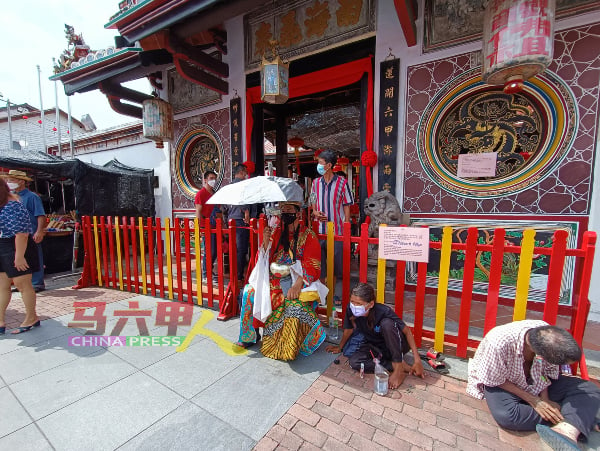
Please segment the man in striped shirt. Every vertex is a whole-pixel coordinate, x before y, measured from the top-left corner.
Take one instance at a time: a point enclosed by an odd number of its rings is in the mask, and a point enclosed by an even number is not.
[[[311,199],[313,203],[313,216],[320,222],[319,233],[326,233],[327,222],[334,222],[334,235],[343,235],[343,222],[350,222],[350,207],[354,202],[352,194],[345,178],[335,175],[333,171],[337,158],[334,152],[330,150],[325,150],[318,155],[317,171],[322,175],[313,182],[311,192]],[[334,276],[341,280],[343,274],[342,251],[342,241],[336,241],[334,247]],[[322,241],[321,246],[322,250],[321,277],[323,282],[326,277],[327,272],[326,255],[326,241]]]

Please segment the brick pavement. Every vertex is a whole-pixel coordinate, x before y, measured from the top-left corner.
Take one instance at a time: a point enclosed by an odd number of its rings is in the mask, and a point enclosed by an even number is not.
[[[61,287],[63,288],[52,289],[37,293],[36,310],[41,321],[51,318],[55,318],[70,313],[74,313],[73,301],[101,301],[110,303],[136,296],[136,293],[123,292],[111,289],[99,287],[91,287],[75,290],[69,287]],[[7,330],[18,327],[22,323],[25,313],[24,305],[21,300],[21,296],[18,292],[12,294],[12,298],[10,303],[6,312],[6,324]]]
[[[521,450],[533,451],[542,449],[536,433],[521,433],[504,431],[497,426],[491,416],[485,402],[471,398],[465,392],[466,382],[426,371],[424,380],[409,375],[399,390],[391,391],[386,398],[373,394],[373,374],[365,374],[364,379],[347,365],[347,359],[342,357],[339,365],[332,364],[279,420],[254,449],[258,451],[269,451],[277,449],[304,450],[412,450],[441,450],[460,449],[472,451],[487,449],[506,451]]]

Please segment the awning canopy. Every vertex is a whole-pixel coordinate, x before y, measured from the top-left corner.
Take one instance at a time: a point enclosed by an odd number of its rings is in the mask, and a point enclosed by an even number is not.
[[[77,159],[65,160],[59,157],[38,152],[30,151],[0,149],[0,167],[10,169],[17,169],[22,170],[40,180],[55,181],[71,179],[75,186],[75,199],[78,215],[89,215],[147,217],[155,215],[155,202],[153,185],[154,171],[150,169],[143,169],[131,167],[123,164],[114,159],[103,166],[83,162]]]

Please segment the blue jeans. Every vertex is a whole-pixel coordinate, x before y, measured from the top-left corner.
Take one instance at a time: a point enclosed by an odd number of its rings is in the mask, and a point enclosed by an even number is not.
[[[236,227],[236,234],[237,256],[237,272],[238,280],[245,280],[245,274],[246,258],[248,253],[249,247],[249,238],[250,234],[249,232],[248,225],[241,219],[235,219]]]
[[[32,273],[32,284],[34,288],[45,288],[44,275],[44,269],[43,256],[42,243],[36,243],[38,255],[39,263],[39,271]]]
[[[210,233],[211,255],[211,268],[213,267],[216,260],[217,254],[217,239],[215,233]],[[204,252],[202,258],[202,277],[205,278],[207,277],[207,270],[206,257],[207,253],[206,248],[206,236],[203,236]],[[213,271],[213,276],[215,275]]]

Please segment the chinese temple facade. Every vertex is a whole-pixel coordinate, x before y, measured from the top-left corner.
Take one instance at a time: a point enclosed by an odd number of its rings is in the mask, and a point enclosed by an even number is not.
[[[279,1],[252,0],[124,0],[106,26],[117,31],[116,46],[66,60],[54,77],[62,81],[67,95],[97,89],[104,93],[114,111],[144,120],[144,134],[163,148],[143,151],[163,153],[170,163],[172,214],[192,215],[194,195],[202,184],[202,172],[214,168],[221,184],[229,183],[233,165],[249,160],[259,175],[272,165],[276,174],[308,181],[317,175],[315,157],[322,148],[335,150],[340,158],[337,170],[344,171],[360,204],[375,191],[389,190],[415,225],[429,225],[434,240],[445,224],[455,227],[455,240],[464,240],[468,226],[478,226],[482,242],[490,242],[492,228],[506,227],[508,240],[518,241],[524,228],[536,229],[536,245],[545,246],[558,228],[568,231],[570,247],[575,247],[586,230],[600,231],[600,191],[597,159],[600,75],[600,2],[581,0],[520,0],[513,2],[474,0],[303,0]],[[547,261],[539,261],[532,277],[531,292],[543,297]],[[122,82],[148,77],[154,95],[124,88]],[[600,320],[600,282],[593,283],[591,319]],[[576,269],[567,265],[563,294],[565,304],[572,302],[570,287]],[[501,40],[510,35],[513,46],[509,50]],[[478,268],[484,281],[486,270],[484,261]],[[510,286],[512,274],[506,274],[506,285]],[[594,274],[600,274],[598,257]]]

